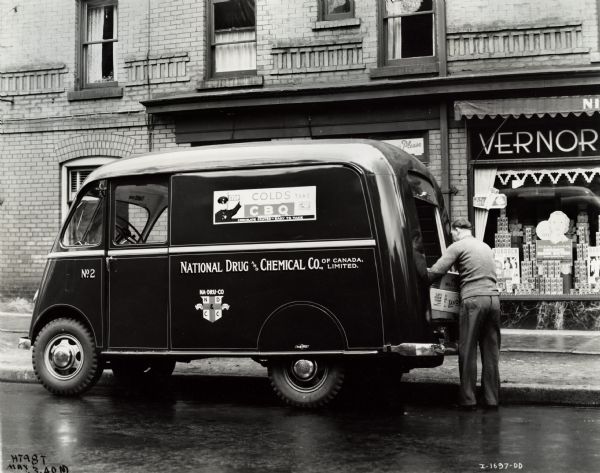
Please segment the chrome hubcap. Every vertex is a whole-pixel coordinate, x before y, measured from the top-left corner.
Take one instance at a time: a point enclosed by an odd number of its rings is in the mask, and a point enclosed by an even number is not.
[[[311,379],[315,374],[317,370],[317,366],[315,362],[308,360],[302,359],[296,361],[293,366],[293,371],[296,376],[300,379],[304,381]]]
[[[84,354],[82,346],[78,339],[72,335],[68,334],[61,334],[54,337],[46,346],[44,356],[45,365],[49,373],[57,379],[62,380],[68,380],[73,378],[80,372],[83,367],[84,359]]]

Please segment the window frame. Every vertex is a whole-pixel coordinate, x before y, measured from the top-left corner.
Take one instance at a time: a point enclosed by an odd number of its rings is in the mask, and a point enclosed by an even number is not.
[[[391,75],[411,75],[431,73],[436,73],[440,71],[440,63],[443,59],[445,54],[445,13],[443,0],[432,0],[432,13],[426,13],[422,12],[403,15],[399,16],[412,16],[429,14],[433,15],[432,24],[433,55],[394,59],[388,59],[387,55],[388,45],[388,38],[386,24],[386,0],[378,0],[378,30],[379,46],[378,50],[379,66],[384,70],[375,72],[374,77],[384,77],[389,75],[384,69],[391,70],[396,69],[395,74]]]
[[[325,10],[325,0],[318,0],[319,12],[319,21],[334,21],[346,19],[350,19],[355,18],[355,0],[349,0],[350,4],[350,12],[341,13],[335,14],[327,14]]]
[[[104,247],[106,218],[108,195],[107,183],[105,179],[98,181],[94,181],[102,190],[104,194],[100,202],[100,207],[102,214],[102,226],[100,234],[100,240],[98,244],[78,245],[67,245],[64,240],[72,220],[78,207],[76,206],[72,208],[64,220],[60,232],[58,242],[59,247],[63,250],[70,251],[78,251]],[[81,200],[92,187],[94,183],[93,182],[81,187],[74,199],[73,203],[80,203]],[[79,193],[84,190],[83,194]]]
[[[109,191],[110,195],[109,204],[109,216],[107,225],[108,247],[112,250],[122,250],[146,248],[162,248],[170,246],[171,236],[171,179],[169,175],[157,174],[159,175],[137,176],[126,176],[111,179],[109,183]],[[152,222],[152,230],[163,215],[165,210],[167,210],[167,232],[165,240],[160,242],[153,241],[149,242],[141,242],[126,244],[120,244],[114,240],[114,234],[115,224],[117,213],[116,208],[117,202],[115,197],[117,188],[121,186],[142,185],[145,184],[156,184],[165,185],[167,192],[167,206],[160,212],[155,217]],[[148,218],[143,228],[138,230],[143,235],[153,215],[149,213]],[[145,236],[149,236],[150,232]]]
[[[118,0],[81,0],[80,4],[79,21],[78,69],[79,79],[79,89],[94,89],[112,87],[118,86],[117,73],[117,65],[114,58],[116,46],[113,46],[113,60],[114,64],[113,73],[113,80],[111,81],[92,83],[87,82],[87,56],[86,49],[89,45],[98,44],[111,43],[115,44],[118,43],[118,28],[119,24],[118,17]],[[114,15],[115,26],[114,24],[115,37],[111,40],[91,41],[87,41],[87,12],[89,8],[105,7],[106,6],[115,6]]]
[[[218,3],[225,3],[231,0],[208,0],[207,19],[208,24],[207,33],[207,44],[210,46],[206,49],[209,78],[226,78],[246,76],[255,76],[257,73],[257,66],[256,61],[254,69],[243,69],[232,71],[220,72],[216,72],[215,55],[216,42],[215,41],[215,12],[214,5]],[[257,28],[256,13],[255,15],[254,28],[255,36],[254,43],[257,44]],[[234,44],[238,42],[232,42],[230,43],[219,43],[222,44]],[[254,0],[255,6],[256,9],[256,0]],[[250,27],[242,29],[250,29]]]

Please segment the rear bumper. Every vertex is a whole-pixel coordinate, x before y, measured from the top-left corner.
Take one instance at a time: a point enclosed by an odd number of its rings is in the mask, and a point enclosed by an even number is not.
[[[405,356],[415,356],[419,357],[438,356],[450,356],[458,354],[458,348],[456,344],[449,343],[449,344],[414,343],[403,343],[398,345],[393,345],[389,347],[389,351]]]

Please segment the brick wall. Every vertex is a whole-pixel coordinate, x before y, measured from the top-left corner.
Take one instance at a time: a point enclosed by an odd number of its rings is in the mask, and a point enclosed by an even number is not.
[[[0,101],[0,198],[5,202],[0,205],[0,293],[31,293],[38,282],[46,255],[60,221],[60,165],[66,158],[60,151],[63,143],[81,143],[68,152],[68,159],[93,155],[118,156],[146,151],[176,148],[173,125],[169,120],[154,121],[150,128],[141,101],[164,94],[193,93],[205,87],[242,86],[265,87],[319,83],[338,84],[370,81],[370,71],[377,67],[378,46],[377,0],[355,0],[356,18],[334,22],[319,22],[317,0],[257,0],[257,77],[244,80],[207,81],[207,0],[119,0],[116,75],[123,97],[91,100],[69,100],[69,93],[76,89],[78,74],[77,55],[79,0],[43,0],[20,2],[0,0],[0,96],[8,95],[14,103]],[[533,68],[591,64],[599,61],[597,0],[506,0],[446,0],[449,58],[450,74],[525,67]],[[452,217],[467,215],[466,137],[462,128],[450,131],[450,183],[460,190],[451,200]],[[437,179],[442,177],[439,130],[429,131],[430,166]],[[132,145],[128,147],[118,144],[118,136]],[[487,50],[482,46],[486,41],[497,49]]]
[[[447,0],[447,31],[448,65],[450,73],[475,72],[497,69],[538,68],[570,65],[584,65],[600,61],[598,42],[599,22],[598,2],[594,0],[530,0],[525,2],[514,0],[499,2],[492,0],[463,0],[456,2]]]

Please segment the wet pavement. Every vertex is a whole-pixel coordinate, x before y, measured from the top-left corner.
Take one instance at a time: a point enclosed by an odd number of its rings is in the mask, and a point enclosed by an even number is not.
[[[549,331],[502,329],[502,351],[500,359],[501,399],[503,403],[518,403],[593,406],[600,406],[600,332]],[[17,349],[18,338],[26,334],[30,319],[27,314],[12,314],[0,313],[0,381],[5,381],[37,383],[31,364],[31,351]],[[458,361],[456,355],[445,359],[443,365],[435,368],[416,369],[403,376],[401,386],[391,393],[402,392],[405,400],[409,400],[424,397],[437,400],[443,406],[456,398],[458,382]],[[177,363],[174,378],[211,376],[256,377],[266,382],[266,369],[249,359],[229,358],[211,358],[188,363]],[[99,385],[110,385],[113,381],[110,370],[106,370]],[[270,400],[275,396],[270,391],[264,395]],[[342,392],[349,390],[345,385]]]
[[[372,392],[364,391],[328,409],[315,412],[300,411],[281,406],[267,395],[268,383],[260,378],[205,377],[188,377],[177,385],[149,391],[107,387],[97,388],[81,399],[56,398],[36,384],[0,383],[3,471],[13,471],[9,465],[31,465],[35,454],[38,468],[42,462],[67,472],[211,472],[471,472],[502,469],[531,472],[597,472],[600,466],[600,411],[588,408],[508,406],[496,411],[463,412],[425,403],[393,403],[369,402]]]

